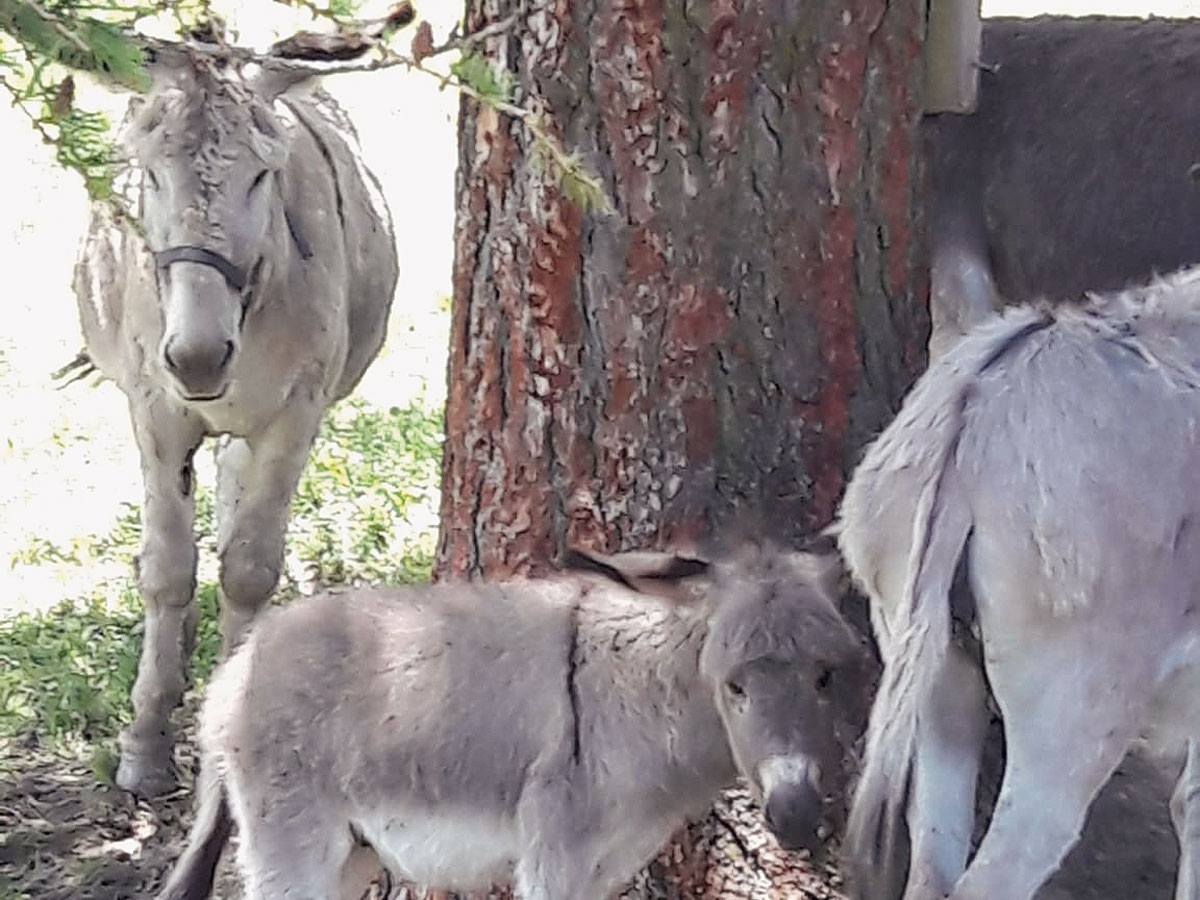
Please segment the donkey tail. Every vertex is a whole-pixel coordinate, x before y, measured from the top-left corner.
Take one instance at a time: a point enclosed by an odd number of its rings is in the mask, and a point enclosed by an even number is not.
[[[198,780],[196,816],[190,832],[187,847],[179,859],[166,885],[155,900],[207,900],[212,894],[217,866],[232,829],[232,821],[225,789],[214,758],[210,756],[203,760]]]
[[[902,605],[893,621],[895,625],[885,656],[885,668],[868,723],[862,771],[854,795],[848,824],[847,844],[856,874],[855,884],[862,897],[890,897],[902,887],[904,818],[914,766],[919,722],[946,658],[951,639],[950,589],[970,528],[970,512],[958,504],[945,504],[940,478],[925,487],[918,501]]]

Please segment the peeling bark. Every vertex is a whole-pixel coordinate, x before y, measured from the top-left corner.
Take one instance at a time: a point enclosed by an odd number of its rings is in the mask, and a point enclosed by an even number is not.
[[[850,0],[843,4],[757,0],[532,0],[513,31],[486,44],[483,51],[513,76],[516,101],[534,110],[601,175],[616,212],[582,215],[533,157],[522,125],[465,100],[461,111],[455,272],[439,567],[447,575],[529,573],[543,570],[568,542],[600,550],[695,544],[732,526],[794,541],[829,523],[858,450],[890,417],[925,359],[927,278],[918,210],[920,181],[913,140],[920,111],[923,0]],[[697,890],[639,896],[743,896],[722,883],[715,819],[675,848],[674,877]],[[472,31],[513,13],[519,0],[467,0],[467,25]],[[796,896],[781,875],[753,896]]]

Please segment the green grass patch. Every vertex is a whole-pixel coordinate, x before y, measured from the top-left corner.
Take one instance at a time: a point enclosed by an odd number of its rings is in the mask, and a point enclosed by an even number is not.
[[[371,582],[394,583],[427,580],[432,568],[435,533],[429,524],[436,513],[442,449],[442,417],[418,406],[367,412],[351,403],[347,409],[329,417],[293,500],[289,532],[290,552],[305,565],[309,579],[325,584]]]
[[[288,600],[301,588],[350,583],[394,583],[427,579],[432,568],[442,444],[442,413],[416,404],[384,410],[367,409],[360,401],[344,403],[328,416],[293,501],[287,552],[290,577],[282,580],[276,599]],[[88,741],[93,745],[96,776],[102,781],[111,765],[111,740],[130,717],[129,693],[135,678],[143,628],[141,603],[131,576],[97,584],[89,596],[66,599],[45,613],[21,614],[0,622],[0,742],[34,734],[40,742]],[[141,540],[139,509],[126,505],[105,534],[78,537],[64,547],[42,540],[34,541],[11,562],[32,566],[44,562],[88,567],[104,557],[133,558]],[[219,654],[217,585],[202,578],[198,593],[199,614],[192,677],[197,686],[203,686]],[[202,559],[215,550],[212,493],[208,485],[197,485],[197,523]]]

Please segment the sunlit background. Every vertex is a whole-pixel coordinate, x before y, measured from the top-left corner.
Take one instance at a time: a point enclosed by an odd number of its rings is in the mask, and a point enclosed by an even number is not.
[[[0,301],[0,612],[45,607],[88,590],[88,582],[128,571],[125,559],[104,561],[87,568],[28,552],[31,546],[65,546],[80,535],[105,533],[122,503],[140,503],[140,476],[122,395],[110,383],[55,390],[49,375],[82,347],[70,285],[76,249],[85,223],[86,199],[77,175],[60,170],[18,110],[0,105]],[[452,246],[456,96],[427,76],[398,69],[380,73],[337,76],[325,84],[351,112],[359,130],[366,159],[380,177],[392,209],[400,245],[401,275],[387,346],[359,389],[369,408],[387,408],[419,400],[436,409],[444,396],[446,329]],[[1179,16],[1200,15],[1200,2],[1085,0],[1047,5],[1046,0],[988,0],[984,15],[1033,15],[1041,12]],[[227,20],[241,42],[261,46],[305,23],[303,17],[264,0],[213,3]],[[418,15],[430,20],[439,39],[446,34],[462,10],[461,0],[418,0]],[[79,92],[84,105],[107,108],[118,120],[125,100],[84,86]],[[437,507],[433,497],[419,514],[431,523]],[[200,477],[211,481],[211,460],[202,455]],[[381,11],[378,4],[362,8],[364,16]]]

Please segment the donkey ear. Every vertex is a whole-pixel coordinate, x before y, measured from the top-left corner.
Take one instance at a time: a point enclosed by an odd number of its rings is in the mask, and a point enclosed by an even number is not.
[[[594,573],[605,577],[631,590],[636,590],[634,584],[616,567],[598,557],[573,548],[568,548],[559,562],[560,568],[566,571]]]
[[[664,554],[668,559],[663,560],[655,567],[645,573],[640,577],[667,582],[675,582],[707,574],[711,566],[707,561],[691,557],[686,557],[674,554]]]
[[[836,607],[843,592],[842,585],[845,573],[840,556],[836,551],[815,551],[793,551],[782,555],[798,577],[814,585],[827,600]],[[824,542],[818,542],[818,547]]]
[[[151,80],[152,89],[156,92],[164,88],[176,86],[186,90],[195,78],[195,63],[192,54],[184,44],[164,42],[156,45],[147,50],[145,57],[145,69]]]
[[[261,63],[252,74],[247,72],[247,78],[256,92],[269,103],[293,88],[309,81],[316,81],[324,73],[311,67],[274,60],[269,60]]]
[[[710,564],[702,560],[659,551],[630,551],[613,555],[593,554],[569,547],[562,561],[563,570],[587,572],[600,575],[628,589],[678,602],[687,599],[690,593],[684,581],[709,573]]]

